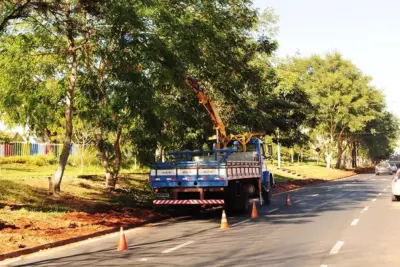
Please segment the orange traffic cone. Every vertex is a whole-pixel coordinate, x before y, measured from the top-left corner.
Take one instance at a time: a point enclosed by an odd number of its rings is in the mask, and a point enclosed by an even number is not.
[[[289,194],[287,194],[286,201],[285,205],[287,206],[291,206],[291,203]]]
[[[228,229],[229,227],[225,212],[223,209],[221,221],[221,227],[219,228],[224,229]]]
[[[123,229],[123,227],[121,227],[120,230],[120,236],[119,238],[117,250],[119,251],[123,251],[127,250],[127,245],[125,235]]]
[[[251,219],[256,219],[258,218],[258,214],[256,206],[256,204],[257,203],[253,202],[252,212],[251,215]]]

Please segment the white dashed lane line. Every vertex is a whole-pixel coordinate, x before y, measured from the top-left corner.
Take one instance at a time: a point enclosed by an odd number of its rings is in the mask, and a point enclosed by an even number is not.
[[[351,224],[351,226],[356,226],[358,223],[360,219],[354,219]]]
[[[230,225],[233,226],[231,227],[236,226],[250,221],[250,219],[248,219],[241,221]]]
[[[189,241],[187,242],[182,244],[166,250],[162,251],[163,254],[169,253],[181,248],[191,244],[195,242],[193,241]]]
[[[301,201],[302,200],[296,200],[298,201],[294,201],[293,203],[297,203]]]
[[[338,253],[343,245],[344,245],[344,241],[337,241],[337,242],[331,250],[329,254],[332,255],[334,255]]]
[[[314,197],[320,195],[318,194],[312,194],[314,195],[310,195]]]
[[[362,213],[368,210],[369,208],[369,206],[366,206],[366,208],[365,206],[363,210],[361,210],[361,214]]]
[[[379,193],[378,196],[381,196],[382,194],[383,193]]]
[[[278,208],[277,208],[267,211],[268,214],[276,211],[280,209]]]
[[[376,200],[376,198],[372,199],[372,202],[375,202]]]

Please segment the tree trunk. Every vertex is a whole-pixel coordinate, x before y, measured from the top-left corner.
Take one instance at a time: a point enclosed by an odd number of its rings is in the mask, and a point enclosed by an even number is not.
[[[345,128],[344,129],[343,127],[338,136],[338,156],[335,168],[338,169],[340,169],[342,162],[343,146],[343,139],[342,139]]]
[[[116,136],[114,142],[114,148],[115,158],[113,164],[113,177],[112,184],[107,184],[107,185],[112,187],[115,188],[116,184],[117,184],[121,161],[122,156],[120,146],[120,139],[122,131],[123,130],[119,127],[118,127]]]
[[[98,133],[100,134],[96,134],[96,142],[97,148],[100,153],[100,162],[102,167],[103,167],[105,174],[105,178],[106,178],[105,182],[105,186],[108,188],[110,183],[111,183],[112,178],[112,174],[108,161],[108,156],[106,151],[105,150],[104,145],[104,141],[102,137],[102,133]]]
[[[157,147],[155,153],[155,161],[158,162],[162,161],[163,155],[162,156],[163,152],[163,146],[159,143],[158,142]]]
[[[104,169],[105,175],[106,181],[105,179],[105,184],[106,188],[111,190],[115,188],[117,182],[120,169],[121,160],[122,156],[120,146],[120,139],[122,130],[118,127],[116,136],[114,140],[113,149],[114,147],[114,154],[115,158],[113,162],[112,166],[110,166],[109,161],[109,156],[103,147],[104,141],[102,138],[102,134],[96,134],[97,147],[100,153],[101,157],[101,164]]]
[[[340,169],[341,165],[343,151],[341,139],[340,141],[339,139],[338,144],[338,153],[337,160],[335,168],[338,169]]]
[[[81,170],[81,174],[83,174],[84,170],[84,159],[85,147],[85,143],[83,142],[81,146],[80,155]]]
[[[165,162],[165,149],[162,145],[161,150],[161,158],[162,162]]]
[[[291,152],[291,162],[294,163],[294,151],[292,147]]]
[[[357,168],[357,145],[355,141],[354,141],[352,145],[352,166],[353,168]]]
[[[62,152],[61,151],[58,167],[52,179],[51,184],[51,192],[55,194],[60,191],[60,187],[62,179],[68,159],[70,151],[73,128],[72,119],[73,102],[74,98],[74,92],[76,83],[77,75],[77,57],[75,49],[75,44],[73,35],[73,31],[71,23],[66,23],[68,24],[67,28],[68,50],[70,54],[71,66],[71,72],[69,75],[67,91],[66,99],[65,116],[66,122],[65,129],[65,133]],[[70,18],[70,8],[69,1],[66,2],[67,9],[66,14],[68,21]]]
[[[325,153],[326,159],[326,166],[327,168],[331,168],[331,165],[332,153]]]

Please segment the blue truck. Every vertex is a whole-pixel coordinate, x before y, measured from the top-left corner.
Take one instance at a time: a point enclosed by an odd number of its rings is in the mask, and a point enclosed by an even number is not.
[[[198,81],[189,76],[185,81],[189,88],[196,96],[199,101],[206,109],[213,123],[213,127],[216,131],[215,142],[212,149],[207,151],[181,151],[169,153],[174,159],[168,162],[156,162],[152,167],[149,178],[151,187],[154,191],[156,198],[153,202],[154,206],[185,205],[205,206],[224,205],[227,210],[242,212],[247,212],[249,207],[249,200],[257,198],[262,206],[271,202],[271,190],[274,184],[273,174],[266,169],[266,158],[263,143],[257,136],[263,136],[262,133],[227,134],[225,127],[216,107],[200,86]]]
[[[152,167],[149,178],[151,186],[155,194],[156,198],[153,202],[154,206],[185,205],[212,206],[224,205],[226,210],[240,212],[247,212],[249,208],[249,203],[250,199],[258,199],[260,205],[269,204],[271,200],[271,190],[274,184],[273,174],[267,170],[265,160],[266,160],[263,143],[259,138],[251,138],[246,145],[247,149],[243,151],[240,142],[236,141],[232,141],[227,148],[219,149],[215,149],[208,151],[182,151],[169,153],[174,159],[169,162],[157,162]]]

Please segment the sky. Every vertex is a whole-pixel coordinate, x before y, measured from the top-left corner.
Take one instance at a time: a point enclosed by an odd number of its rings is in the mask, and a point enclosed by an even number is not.
[[[329,52],[338,51],[347,59],[352,61],[361,71],[373,78],[373,85],[384,92],[389,110],[400,117],[400,92],[399,88],[400,82],[400,1],[390,0],[338,0],[334,1],[322,0],[253,0],[254,5],[261,10],[268,6],[274,8],[275,12],[279,17],[279,30],[277,38],[279,45],[277,56],[293,55],[297,52],[304,56],[308,56],[312,54],[323,54]]]

